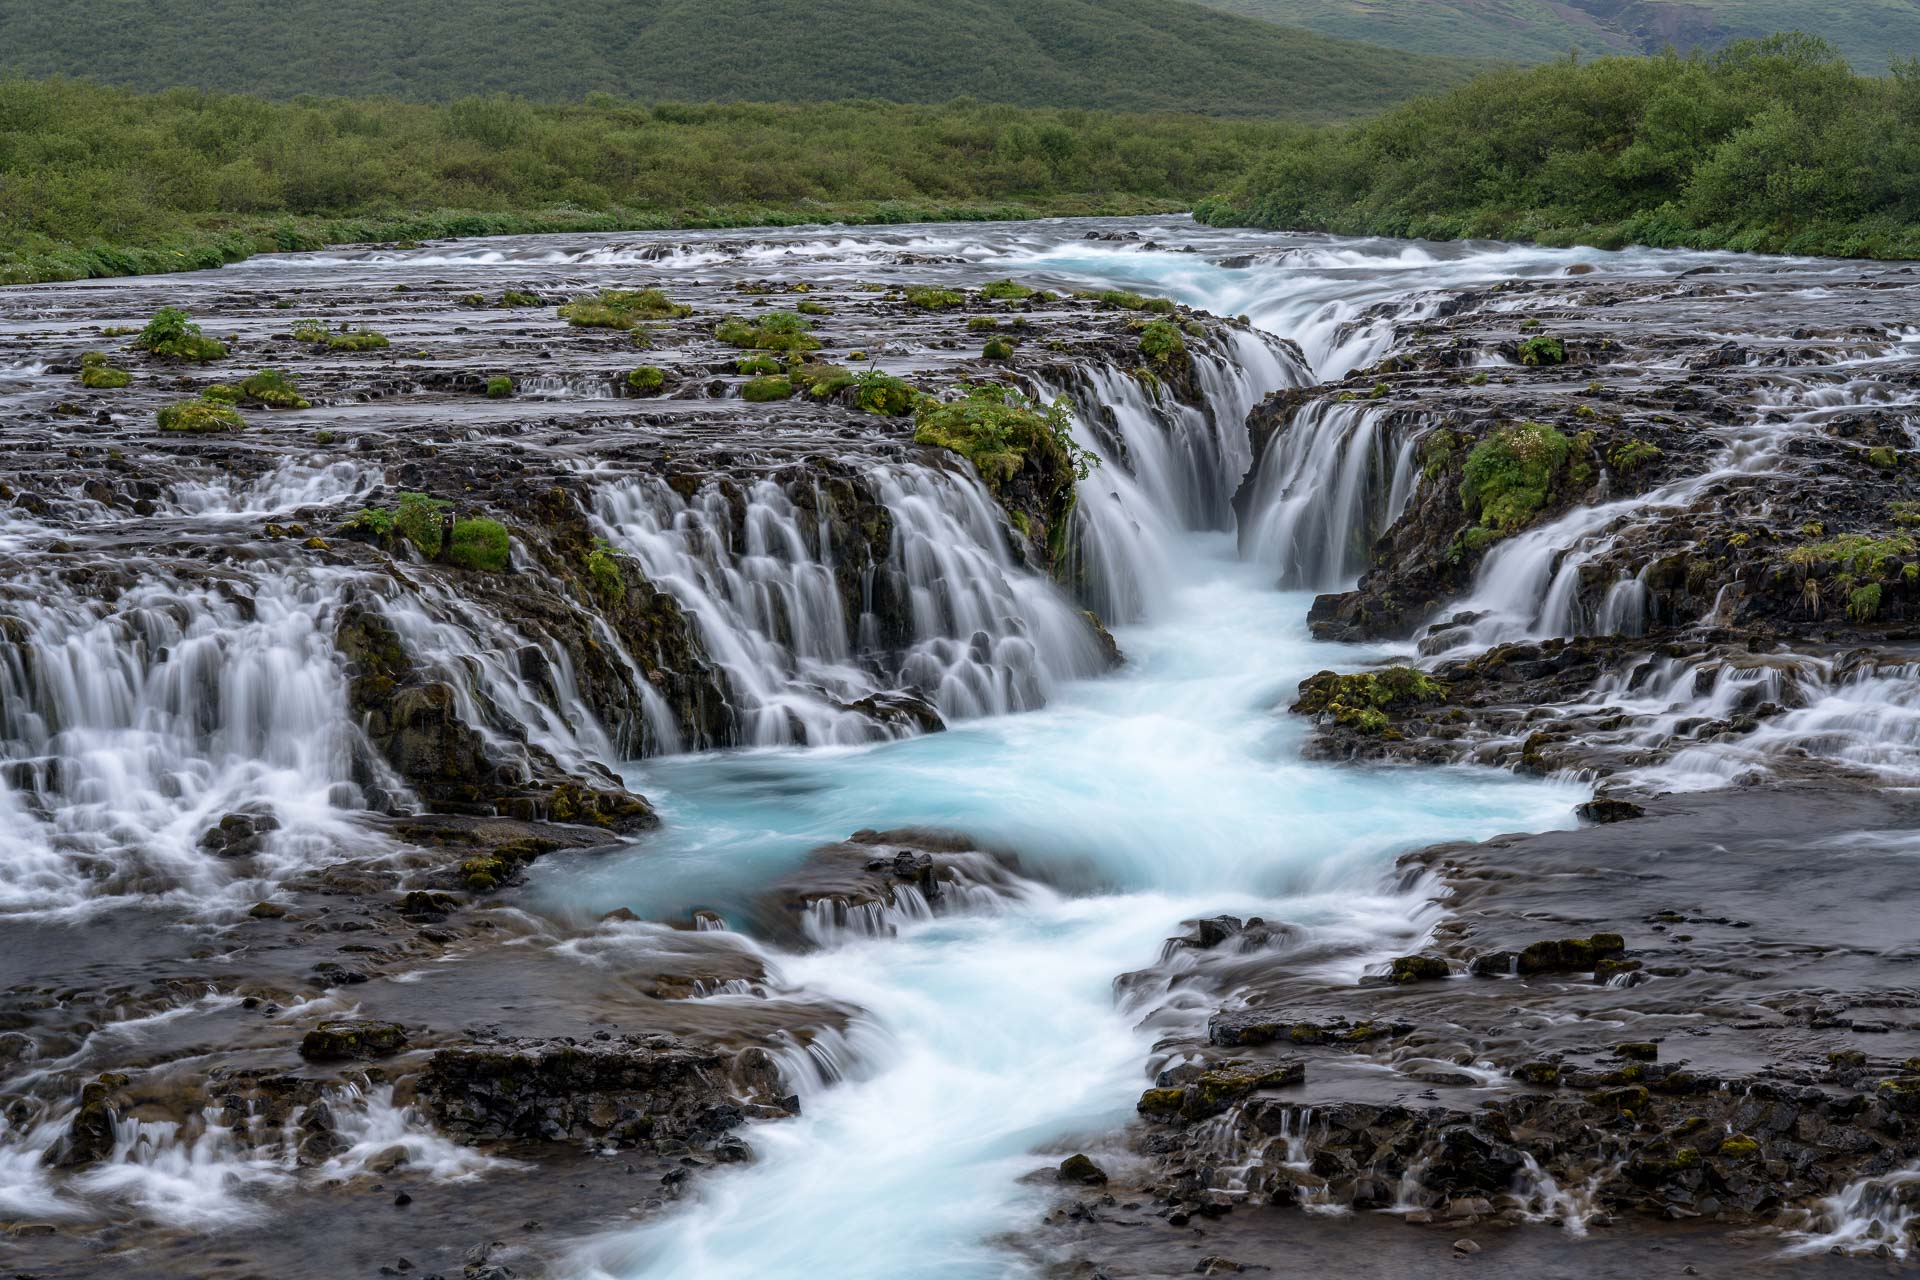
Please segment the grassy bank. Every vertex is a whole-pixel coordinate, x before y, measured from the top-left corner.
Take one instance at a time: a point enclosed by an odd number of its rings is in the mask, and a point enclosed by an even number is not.
[[[1186,116],[1127,115],[958,103],[935,107],[878,103],[540,106],[503,96],[438,106],[369,98],[284,102],[183,90],[150,95],[57,80],[0,82],[0,281],[13,283],[217,266],[256,253],[354,242],[505,233],[760,225],[829,220],[873,222],[1155,212],[1184,207],[1227,182],[1287,133],[1284,125]]]
[[[1494,73],[1454,91],[1343,129],[1294,132],[1221,196],[1202,202],[1195,213],[1214,224],[1443,239],[1480,237],[1613,247],[1629,244],[1886,258],[1920,258],[1920,69],[1910,60],[1885,77],[1856,76],[1830,46],[1805,36],[1781,36],[1737,45],[1713,56],[1605,59]]]

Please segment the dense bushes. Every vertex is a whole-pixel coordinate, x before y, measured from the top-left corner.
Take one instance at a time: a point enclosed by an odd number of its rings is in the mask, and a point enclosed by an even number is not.
[[[1830,47],[1811,37],[1787,35],[1735,45],[1713,56],[1599,59],[1490,74],[1444,96],[1412,104],[1358,126],[1321,132],[1297,131],[1223,197],[1202,203],[1198,215],[1213,223],[1433,238],[1496,237],[1615,247],[1629,243],[1886,257],[1920,256],[1920,65],[1908,59],[1887,78],[1856,77]]]
[[[1225,184],[1283,134],[1280,125],[1182,116],[1121,116],[958,103],[935,107],[874,102],[801,105],[534,105],[507,99],[429,106],[382,100],[303,100],[284,104],[184,90],[143,95],[74,82],[0,81],[0,283],[212,267],[255,253],[317,248],[327,243],[526,232],[1117,213],[1173,210]]]

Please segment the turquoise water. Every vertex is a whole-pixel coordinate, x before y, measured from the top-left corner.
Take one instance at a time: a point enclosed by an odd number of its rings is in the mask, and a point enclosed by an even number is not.
[[[623,906],[653,918],[706,907],[737,916],[757,885],[793,866],[807,849],[865,827],[944,826],[1014,849],[1039,884],[995,913],[934,919],[890,937],[768,959],[782,982],[844,1000],[867,1011],[852,1035],[856,1078],[808,1096],[803,1118],[753,1129],[756,1165],[707,1177],[694,1203],[647,1227],[590,1243],[574,1262],[578,1276],[978,1278],[1026,1275],[1031,1262],[994,1240],[1033,1215],[1037,1192],[1015,1180],[1122,1125],[1143,1086],[1154,1029],[1179,1013],[1115,999],[1115,976],[1151,965],[1183,920],[1226,912],[1288,922],[1343,957],[1326,963],[1343,978],[1417,943],[1430,918],[1422,901],[1382,888],[1394,852],[1444,839],[1565,825],[1583,792],[1483,771],[1339,768],[1300,760],[1303,726],[1281,713],[1300,679],[1323,666],[1353,667],[1367,652],[1313,643],[1304,632],[1308,596],[1267,589],[1266,572],[1237,561],[1228,535],[1186,535],[1171,551],[1179,584],[1149,622],[1117,633],[1130,664],[1114,676],[1072,685],[1044,711],[965,724],[942,734],[866,748],[761,751],[664,760],[633,771],[633,783],[660,804],[666,828],[628,854],[544,869],[536,895],[550,910],[585,915]]]

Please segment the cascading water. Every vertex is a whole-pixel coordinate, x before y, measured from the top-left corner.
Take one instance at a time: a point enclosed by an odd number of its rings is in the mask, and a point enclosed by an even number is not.
[[[1281,586],[1333,591],[1349,583],[1366,568],[1371,541],[1395,521],[1411,497],[1417,477],[1413,465],[1414,436],[1410,433],[1397,440],[1383,428],[1384,411],[1366,404],[1319,401],[1300,412],[1262,457],[1240,536],[1242,554],[1278,572]]]
[[[1197,407],[1114,368],[1053,369],[1030,389],[1073,405],[1075,440],[1101,460],[1079,494],[1066,591],[1017,561],[1005,518],[975,476],[890,438],[881,452],[841,454],[827,428],[768,463],[758,442],[691,485],[670,468],[605,458],[571,472],[592,527],[684,615],[730,706],[731,738],[686,737],[645,675],[657,654],[628,653],[603,621],[582,624],[635,689],[635,724],[593,713],[563,645],[502,620],[481,600],[413,582],[404,547],[393,576],[290,572],[268,559],[229,568],[235,590],[152,579],[95,608],[55,582],[6,606],[0,890],[17,910],[59,910],[100,894],[209,894],[316,860],[318,844],[373,838],[349,820],[370,803],[331,624],[347,599],[377,611],[491,747],[621,771],[665,822],[633,847],[537,864],[522,905],[580,924],[616,909],[699,923],[701,935],[633,922],[594,962],[616,969],[681,937],[738,939],[769,976],[703,982],[686,998],[709,1010],[800,990],[853,1015],[808,1037],[778,1031],[773,1058],[804,1105],[800,1118],[753,1127],[754,1165],[706,1173],[691,1199],[643,1226],[586,1243],[558,1273],[569,1276],[1009,1277],[1024,1266],[994,1242],[1043,1196],[1019,1178],[1109,1134],[1131,1114],[1159,1035],[1195,1016],[1167,989],[1116,1004],[1114,977],[1151,963],[1183,921],[1233,911],[1314,936],[1327,979],[1353,983],[1430,931],[1422,894],[1380,885],[1391,853],[1438,839],[1564,825],[1586,789],[1467,770],[1365,772],[1303,762],[1301,726],[1275,715],[1306,674],[1386,654],[1312,643],[1302,624],[1313,591],[1352,584],[1371,541],[1416,492],[1412,447],[1372,404],[1318,405],[1263,456],[1236,522],[1233,505],[1253,458],[1242,424],[1261,393],[1349,372],[1386,352],[1395,324],[1433,308],[1441,291],[1563,271],[1588,251],[1254,238],[1182,225],[1198,254],[1087,243],[1047,228],[776,232],[762,243],[695,234],[679,245],[582,238],[256,259],[221,274],[222,285],[303,286],[338,272],[381,282],[429,266],[465,287],[528,277],[555,291],[606,284],[606,267],[970,284],[1010,274],[1061,288],[1134,284],[1286,333],[1305,355],[1238,325],[1196,354]],[[429,1134],[379,1086],[345,1099],[344,1150],[299,1176],[214,1122],[122,1136],[94,1191],[168,1212],[209,1183],[251,1212],[261,1192],[360,1171],[393,1146],[450,1179],[491,1171]],[[935,904],[904,887],[888,905],[819,908],[795,929],[813,945],[790,953],[712,927],[747,927],[764,885],[854,829],[913,826],[965,830],[984,847],[1018,850],[1022,880]],[[1511,539],[1489,559],[1476,595],[1503,636],[1585,626],[1554,579],[1640,503],[1689,500],[1684,484]],[[345,463],[290,461],[256,481],[214,480],[161,497],[160,508],[211,522],[368,500],[398,480]],[[15,1213],[86,1212],[46,1172],[65,1117],[0,1134],[0,1182]],[[543,419],[525,435],[573,461],[592,447],[565,414],[606,384],[561,373],[526,385]],[[197,843],[222,814],[253,810],[275,818],[247,875],[230,873]],[[1833,689],[1886,717],[1845,726],[1864,755],[1907,705],[1862,679]],[[831,518],[822,474],[853,484],[872,524],[859,536]],[[1631,574],[1612,587],[1595,625],[1626,631],[1646,607]],[[1575,1222],[1582,1199],[1540,1179],[1521,1191],[1533,1213]],[[883,354],[913,375],[944,377],[952,357],[905,339]],[[13,510],[0,516],[0,555],[26,555],[49,530]],[[1607,259],[1622,276],[1664,274],[1710,256],[1635,253]],[[1112,621],[1129,666],[1103,680],[1104,654],[1080,604]],[[1304,1115],[1260,1160],[1299,1165],[1314,1139]],[[1766,440],[1738,439],[1713,471],[1763,468]],[[922,735],[890,711],[921,698],[948,730]],[[524,409],[475,401],[462,420],[507,422]],[[182,1196],[147,1199],[178,1162]],[[74,522],[112,519],[73,498]]]

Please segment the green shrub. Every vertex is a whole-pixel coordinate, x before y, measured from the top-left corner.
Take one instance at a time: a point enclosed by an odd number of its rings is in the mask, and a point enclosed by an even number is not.
[[[397,498],[397,507],[393,519],[393,530],[403,536],[427,558],[432,559],[439,556],[445,543],[446,516],[451,504],[447,501],[417,492],[401,492]]]
[[[509,289],[503,292],[500,305],[505,308],[523,308],[538,307],[544,305],[544,300],[537,294],[529,292],[519,291]]]
[[[1034,296],[1035,290],[1009,279],[1005,279],[988,283],[980,291],[986,299],[998,301],[1023,301]]]
[[[1011,359],[1014,353],[1014,346],[1006,340],[1001,338],[995,338],[988,341],[984,346],[982,352],[983,358],[990,360],[1006,360]]]
[[[1878,615],[1882,601],[1882,586],[1877,583],[1871,583],[1852,590],[1848,598],[1847,613],[1850,619],[1857,623],[1869,623]]]
[[[811,300],[805,300],[796,304],[796,311],[810,316],[822,316],[832,314],[832,308],[822,302]]]
[[[179,402],[159,409],[157,417],[160,428],[165,431],[197,434],[242,430],[246,424],[240,414],[230,406],[206,399]]]
[[[201,395],[202,399],[220,404],[237,405],[244,397],[238,386],[227,384],[213,384],[203,389]]]
[[[510,540],[507,530],[499,521],[483,518],[459,519],[453,524],[445,555],[446,562],[458,568],[488,572],[503,572],[510,563]]]
[[[758,355],[736,359],[735,364],[736,372],[743,375],[773,375],[783,371],[784,365],[772,356]]]
[[[1000,326],[1000,321],[996,317],[988,315],[969,317],[967,327],[969,331],[981,332],[997,330]]]
[[[1150,323],[1141,331],[1138,344],[1140,353],[1153,363],[1166,364],[1183,359],[1187,354],[1186,344],[1178,327],[1165,320],[1157,320]]]
[[[228,350],[222,342],[203,336],[200,326],[189,321],[187,311],[173,307],[165,307],[160,310],[135,338],[135,344],[155,355],[167,358],[185,359],[203,363],[225,356]]]
[[[650,394],[661,390],[665,382],[665,375],[663,370],[655,366],[642,365],[631,369],[626,376],[626,382],[629,388],[639,392]]]
[[[1466,459],[1460,493],[1463,509],[1482,526],[1507,534],[1525,526],[1548,500],[1556,476],[1569,457],[1572,445],[1562,433],[1544,423],[1526,422],[1498,432],[1476,445]]]
[[[310,407],[310,402],[300,395],[295,380],[279,370],[264,367],[239,383],[237,389],[243,397],[272,408],[304,409]]]
[[[828,383],[838,383],[851,377],[849,371],[843,367],[822,362],[806,361],[795,365],[787,371],[786,375],[793,384],[797,393],[811,392],[820,385]]]
[[[1557,338],[1543,336],[1527,339],[1519,344],[1518,353],[1521,364],[1530,367],[1552,366],[1564,363],[1566,356],[1564,344]]]
[[[631,329],[644,321],[658,321],[684,318],[692,313],[692,307],[674,302],[658,289],[635,290],[603,290],[599,294],[576,299],[558,309],[559,316],[575,326],[617,329]]]
[[[741,394],[743,399],[753,402],[766,402],[785,399],[794,395],[796,390],[792,381],[784,376],[763,376],[751,379],[742,387]]]

